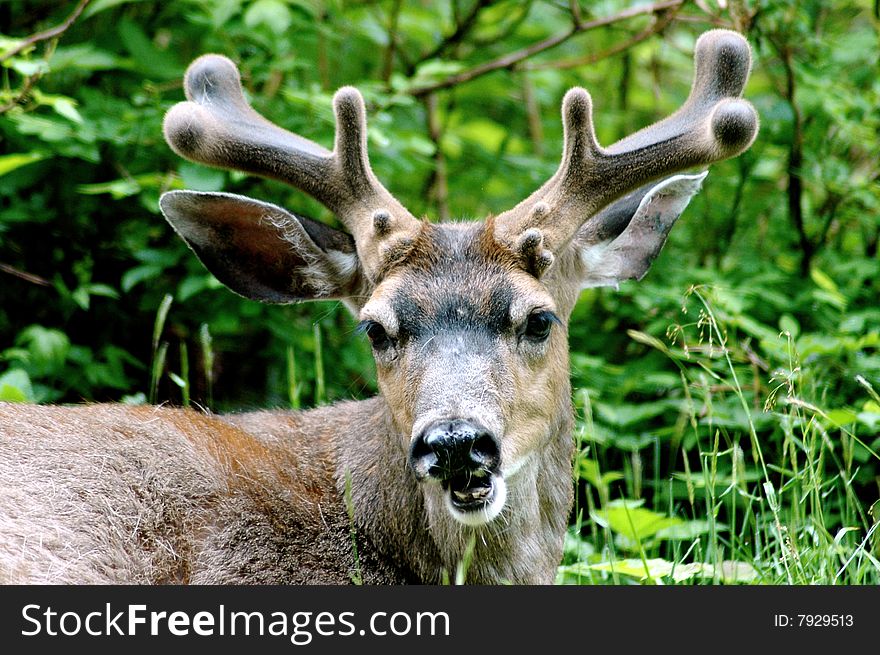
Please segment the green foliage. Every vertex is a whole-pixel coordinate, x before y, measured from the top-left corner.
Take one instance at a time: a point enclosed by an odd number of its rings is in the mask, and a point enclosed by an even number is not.
[[[510,207],[548,178],[559,162],[559,101],[567,88],[582,84],[594,94],[599,138],[607,144],[674,110],[688,93],[693,43],[708,23],[734,27],[747,35],[754,48],[754,71],[746,93],[762,115],[761,134],[749,152],[714,169],[646,278],[619,290],[586,290],[570,322],[572,377],[578,415],[577,503],[560,582],[743,583],[877,583],[880,579],[877,526],[880,437],[880,194],[877,135],[880,131],[877,20],[864,0],[790,2],[779,0],[684,3],[657,19],[645,13],[543,45],[572,31],[571,6],[579,6],[583,24],[630,9],[632,2],[350,2],[338,0],[94,0],[55,38],[28,38],[63,23],[79,3],[10,0],[0,10],[0,400],[48,402],[106,401],[191,403],[220,411],[269,406],[302,407],[375,393],[372,358],[341,305],[265,306],[236,297],[209,275],[160,217],[156,201],[163,191],[180,188],[235,192],[273,202],[333,224],[335,219],[316,202],[276,183],[184,162],[167,148],[161,134],[162,115],[181,98],[180,77],[192,58],[218,51],[239,62],[246,92],[259,112],[327,147],[333,142],[332,92],[344,84],[356,84],[368,100],[370,155],[378,176],[416,215],[478,217]]]
[[[707,575],[717,582],[732,582],[725,571],[733,566],[740,582],[816,584],[877,583],[876,490],[880,445],[877,395],[868,379],[878,379],[880,321],[860,334],[807,332],[789,312],[797,305],[744,282],[732,288],[720,280],[717,287],[692,287],[680,298],[655,303],[659,314],[666,317],[647,332],[629,330],[632,351],[626,363],[612,367],[599,358],[574,357],[576,379],[581,381],[576,397],[580,416],[578,478],[584,482],[578,538],[586,538],[590,546],[586,557],[573,557],[560,571],[563,581],[601,580],[596,573],[655,581],[659,578],[683,583]],[[778,327],[763,324],[754,318],[759,312],[748,300],[777,304]],[[817,285],[807,296],[815,301]]]

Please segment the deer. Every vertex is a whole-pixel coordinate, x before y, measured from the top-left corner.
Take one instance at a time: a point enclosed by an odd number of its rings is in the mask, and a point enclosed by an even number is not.
[[[269,203],[226,192],[167,191],[159,200],[162,214],[208,270],[230,290],[252,300],[276,304],[323,300],[345,303],[373,348],[379,394],[368,400],[346,400],[304,411],[264,410],[223,415],[170,406],[0,404],[0,581],[5,583],[342,584],[441,584],[461,569],[472,584],[553,584],[573,503],[574,414],[569,373],[568,320],[582,290],[643,278],[675,223],[700,187],[711,164],[744,153],[758,135],[758,113],[742,95],[752,65],[749,44],[739,33],[718,28],[702,34],[695,44],[693,84],[688,98],[675,113],[606,147],[599,146],[593,125],[592,98],[584,88],[571,88],[562,100],[563,145],[560,167],[546,182],[513,208],[480,221],[436,223],[414,217],[377,179],[368,160],[365,101],[354,87],[342,87],[333,98],[336,129],[333,151],[269,122],[247,103],[237,65],[221,54],[201,55],[183,77],[186,99],[172,107],[164,118],[163,133],[172,150],[185,159],[281,181],[316,199],[339,219],[341,230]]]

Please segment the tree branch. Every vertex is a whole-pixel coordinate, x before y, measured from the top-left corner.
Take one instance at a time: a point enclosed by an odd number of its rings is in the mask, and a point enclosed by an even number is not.
[[[22,104],[24,104],[26,99],[35,85],[41,77],[41,74],[37,73],[26,77],[21,87],[17,91],[16,95],[8,102],[0,107],[0,116],[8,112]]]
[[[51,286],[52,283],[48,280],[40,276],[20,270],[10,265],[0,262],[0,271],[4,272],[36,285],[43,286]]]
[[[473,41],[474,48],[488,47],[504,40],[508,38],[527,20],[535,0],[527,0],[520,4],[519,15],[512,18],[502,30],[493,35],[482,38],[476,35]]]
[[[330,67],[327,48],[327,40],[325,32],[325,24],[327,21],[327,17],[326,13],[322,11],[318,16],[316,34],[317,38],[316,51],[318,75],[321,87],[325,91],[331,88],[330,71]]]
[[[544,139],[540,108],[529,74],[525,72],[522,77],[522,85],[523,97],[528,121],[529,133],[533,147],[533,151],[538,157],[543,156],[544,152]]]
[[[54,48],[54,43],[69,29],[82,13],[91,0],[81,0],[72,13],[60,24],[42,32],[37,33],[25,38],[15,47],[0,57],[0,63],[7,61],[28,48],[42,41],[52,41],[43,57],[48,61]],[[24,103],[36,84],[42,77],[42,73],[38,72],[32,75],[25,76],[22,84],[15,95],[5,104],[0,107],[0,116]]]
[[[569,5],[571,15],[575,25],[579,25],[583,22],[581,9],[580,7],[579,0],[570,0]]]
[[[390,80],[393,72],[393,68],[398,42],[397,31],[402,4],[402,0],[395,0],[392,8],[388,26],[388,37],[389,41],[385,52],[382,76],[382,80],[387,84]]]
[[[639,15],[653,14],[681,6],[686,0],[665,0],[651,5],[635,7],[612,16],[585,22],[573,25],[568,31],[560,33],[521,49],[448,77],[440,81],[411,89],[410,94],[416,97],[421,97],[442,89],[448,88],[471,81],[488,73],[501,69],[510,68],[522,61],[537,54],[554,48],[580,33],[626,20]]]
[[[80,2],[71,14],[60,24],[47,30],[32,35],[22,40],[20,44],[0,57],[0,62],[8,60],[26,49],[39,42],[53,39],[59,37],[70,28],[82,13],[91,0],[80,0]]]
[[[524,70],[545,70],[550,69],[561,70],[590,65],[607,58],[618,54],[662,31],[671,23],[681,5],[667,11],[661,12],[649,26],[629,39],[601,52],[589,54],[581,57],[549,63],[523,65]]]
[[[796,81],[791,48],[789,44],[780,44],[773,38],[768,39],[779,54],[785,74],[785,86],[783,94],[793,113],[793,123],[791,143],[789,147],[787,199],[789,217],[798,235],[799,244],[802,252],[801,272],[804,276],[809,273],[811,262],[816,250],[816,246],[807,233],[805,225],[802,202],[803,186],[801,171],[803,164],[803,117],[795,99],[796,89]]]
[[[439,116],[438,99],[436,94],[430,94],[424,99],[427,112],[429,135],[435,146],[435,169],[433,179],[432,194],[437,203],[438,217],[440,221],[449,221],[448,192],[448,177],[446,161],[442,146],[443,129],[441,125]]]
[[[480,12],[491,3],[491,0],[478,0],[471,8],[467,15],[457,24],[453,33],[446,37],[433,49],[429,52],[421,56],[413,65],[413,71],[421,63],[435,58],[441,55],[451,47],[461,42],[466,36],[476,23]]]

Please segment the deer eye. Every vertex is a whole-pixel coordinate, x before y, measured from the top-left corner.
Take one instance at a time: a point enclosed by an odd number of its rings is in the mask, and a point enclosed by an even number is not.
[[[370,341],[373,348],[378,351],[386,350],[393,345],[393,339],[387,333],[384,327],[376,321],[366,320],[361,323],[359,327],[361,331],[365,332]]]
[[[560,323],[556,315],[549,311],[538,311],[531,314],[528,318],[524,329],[523,336],[531,341],[540,342],[545,341],[549,336],[553,323]]]

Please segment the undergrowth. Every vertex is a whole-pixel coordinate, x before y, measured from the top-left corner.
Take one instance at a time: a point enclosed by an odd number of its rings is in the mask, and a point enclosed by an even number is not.
[[[787,329],[762,343],[760,356],[718,288],[690,287],[681,306],[682,321],[671,324],[664,339],[631,330],[629,337],[663,356],[669,366],[655,375],[677,376],[679,384],[653,401],[630,406],[594,399],[586,385],[576,391],[578,448],[575,472],[579,488],[577,514],[566,540],[565,558],[558,575],[559,583],[590,584],[628,583],[675,584],[880,584],[880,503],[877,498],[880,398],[866,377],[856,373],[852,376],[862,393],[852,404],[837,404],[827,389],[829,375],[820,357],[798,350],[810,342]]]

